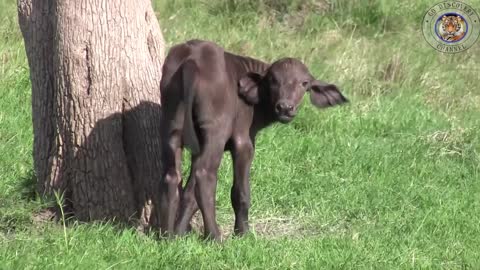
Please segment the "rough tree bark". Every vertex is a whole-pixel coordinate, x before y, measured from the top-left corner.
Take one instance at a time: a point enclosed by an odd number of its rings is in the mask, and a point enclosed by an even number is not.
[[[161,177],[160,148],[160,90],[161,68],[164,58],[164,40],[158,23],[149,0],[121,0],[109,1],[87,0],[64,1],[58,0],[18,0],[19,22],[24,39],[31,74],[32,88],[32,104],[34,139],[34,167],[38,182],[38,189],[41,194],[49,194],[57,190],[64,192],[68,205],[80,221],[115,219],[122,222],[140,221],[142,225],[157,225],[156,207],[158,189],[157,184]]]

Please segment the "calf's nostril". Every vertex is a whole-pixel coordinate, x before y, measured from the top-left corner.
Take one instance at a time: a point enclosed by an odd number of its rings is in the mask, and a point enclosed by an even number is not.
[[[286,114],[288,114],[292,112],[294,108],[293,105],[292,105],[285,103],[277,103],[275,107],[277,113]]]
[[[276,107],[276,111],[279,112],[283,112],[284,110],[284,105],[280,103],[277,103],[275,109]]]

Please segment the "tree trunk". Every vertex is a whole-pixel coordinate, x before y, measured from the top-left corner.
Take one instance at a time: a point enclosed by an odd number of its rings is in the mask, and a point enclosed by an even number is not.
[[[34,139],[34,166],[38,182],[38,189],[41,194],[51,194],[55,191],[63,192],[68,205],[79,220],[115,220],[129,223],[139,219],[141,225],[156,225],[157,221],[155,206],[157,202],[158,186],[161,177],[160,138],[160,90],[161,68],[164,58],[164,40],[149,0],[128,1],[124,0],[106,1],[84,0],[67,1],[55,0],[18,0],[19,21],[24,40],[31,74],[32,88],[32,104]]]

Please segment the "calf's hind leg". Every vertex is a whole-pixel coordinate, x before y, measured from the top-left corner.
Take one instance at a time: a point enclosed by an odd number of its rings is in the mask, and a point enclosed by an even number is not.
[[[184,189],[182,193],[179,211],[178,219],[175,226],[175,233],[181,236],[185,234],[190,228],[190,222],[193,216],[198,209],[198,205],[196,201],[195,194],[195,187],[196,181],[193,172],[193,166],[192,166],[188,180]],[[192,155],[192,164],[195,164],[196,157]]]
[[[194,157],[192,164],[192,173],[186,187],[184,194],[182,208],[177,228],[178,233],[184,233],[193,214],[196,210],[195,204],[195,200],[202,214],[204,226],[204,233],[206,238],[212,238],[216,240],[221,240],[221,236],[220,231],[216,222],[216,216],[215,201],[217,178],[217,173],[223,154],[225,144],[227,140],[227,136],[222,136],[214,128],[212,132],[205,132],[205,137],[204,144],[199,155]]]
[[[171,132],[170,137],[166,138],[163,148],[164,174],[160,187],[161,199],[160,208],[160,225],[161,233],[169,235],[173,234],[174,230],[175,219],[176,219],[182,185],[181,174],[181,159],[182,151],[181,132]]]

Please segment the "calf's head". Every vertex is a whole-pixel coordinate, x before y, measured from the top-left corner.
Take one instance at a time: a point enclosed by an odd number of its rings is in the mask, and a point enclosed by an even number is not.
[[[292,58],[283,58],[273,63],[263,74],[254,73],[250,73],[239,79],[239,95],[250,104],[257,104],[261,102],[270,108],[280,122],[285,123],[290,122],[296,114],[299,106],[305,93],[309,91],[311,103],[319,108],[323,108],[344,103],[348,101],[334,84],[329,84],[315,79],[309,72],[306,66],[299,60]]]

